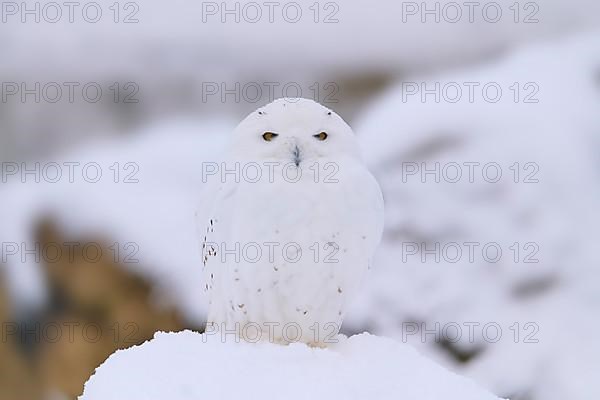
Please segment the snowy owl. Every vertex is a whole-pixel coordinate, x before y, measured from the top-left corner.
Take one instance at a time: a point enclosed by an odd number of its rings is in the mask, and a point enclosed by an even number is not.
[[[198,213],[204,275],[209,304],[207,334],[233,335],[248,341],[267,340],[283,344],[299,342],[322,347],[336,340],[348,303],[356,292],[368,269],[375,249],[381,238],[383,227],[383,197],[378,184],[362,162],[353,131],[336,113],[311,100],[286,98],[277,100],[247,116],[234,131],[222,164],[211,163],[204,171],[208,192]]]

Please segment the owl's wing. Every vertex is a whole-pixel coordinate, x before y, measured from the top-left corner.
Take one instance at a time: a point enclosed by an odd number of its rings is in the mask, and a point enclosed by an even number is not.
[[[219,247],[220,243],[226,243],[230,226],[229,222],[233,208],[233,197],[237,187],[236,182],[219,182],[215,181],[207,184],[196,214],[196,224],[201,248],[203,279],[203,290],[207,293],[209,300],[209,310],[208,321],[215,321],[215,313],[220,311],[213,304],[213,299],[221,293],[223,269]]]
[[[384,198],[380,187],[376,179],[364,165],[352,162],[349,164],[341,164],[340,172],[345,171],[346,175],[341,178],[345,181],[350,182],[349,186],[348,198],[355,210],[359,210],[357,215],[352,216],[360,226],[363,233],[366,237],[363,244],[371,255],[374,252],[381,240],[384,228]]]
[[[366,172],[366,191],[370,198],[369,204],[371,204],[374,224],[374,237],[373,250],[378,245],[381,240],[384,228],[384,200],[381,188],[376,179],[367,169]]]

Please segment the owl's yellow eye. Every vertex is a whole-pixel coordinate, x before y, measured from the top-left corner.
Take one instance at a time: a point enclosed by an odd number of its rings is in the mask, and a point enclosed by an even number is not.
[[[316,138],[321,141],[323,141],[327,139],[328,135],[326,132],[320,132],[319,134],[313,135]]]
[[[271,132],[265,132],[262,136],[265,141],[270,141],[274,139],[274,138],[278,136],[278,134]]]

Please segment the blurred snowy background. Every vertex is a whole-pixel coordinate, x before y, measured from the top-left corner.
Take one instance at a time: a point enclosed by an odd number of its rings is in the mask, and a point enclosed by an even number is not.
[[[79,395],[88,376],[112,351],[145,341],[157,330],[202,329],[205,309],[193,215],[202,192],[201,163],[215,160],[228,132],[249,112],[277,97],[299,95],[317,100],[341,114],[357,132],[368,163],[382,186],[386,203],[386,230],[369,280],[345,321],[345,333],[367,332],[399,339],[497,394],[516,400],[588,400],[600,398],[597,375],[600,356],[600,261],[597,252],[600,217],[600,3],[594,0],[557,1],[438,2],[358,1],[276,3],[272,9],[261,3],[170,1],[145,0],[134,2],[83,2],[71,7],[51,2],[2,3],[0,51],[1,102],[0,107],[0,241],[3,247],[0,262],[0,399],[71,399]]]

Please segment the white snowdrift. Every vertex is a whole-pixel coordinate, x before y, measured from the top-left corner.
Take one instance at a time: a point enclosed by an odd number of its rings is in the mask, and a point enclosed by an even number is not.
[[[86,384],[81,400],[164,399],[174,400],[213,399],[339,399],[491,400],[496,398],[467,379],[451,373],[420,355],[412,348],[389,339],[363,334],[347,338],[340,336],[339,341],[328,349],[310,348],[303,344],[284,346],[267,343],[256,344],[236,343],[231,340],[224,343],[218,335],[208,336],[189,331],[178,333],[158,333],[153,340],[142,345],[115,353],[101,366]]]
[[[598,263],[597,251],[600,195],[598,157],[600,122],[600,87],[597,83],[600,69],[600,32],[593,32],[558,41],[527,47],[494,64],[429,76],[407,77],[405,82],[425,82],[427,88],[454,82],[496,82],[504,89],[504,96],[495,104],[479,98],[470,103],[466,96],[456,103],[417,95],[407,96],[401,83],[377,100],[354,127],[363,142],[366,157],[382,187],[386,201],[386,237],[374,262],[375,268],[362,298],[355,302],[356,309],[349,312],[346,326],[356,326],[359,332],[367,326],[372,333],[404,339],[428,355],[505,397],[541,400],[586,400],[599,398],[600,384],[589,376],[590,366],[600,355],[600,346],[595,338],[600,329]],[[493,185],[477,177],[472,184],[465,178],[456,183],[428,178],[424,183],[418,174],[403,182],[403,164],[407,160],[432,168],[435,163],[496,162],[502,166],[505,179]],[[457,263],[444,256],[438,262],[429,255],[424,262],[420,254],[403,259],[402,242],[432,243],[498,242],[506,252],[500,262],[488,263],[481,257],[470,263],[464,256]],[[424,321],[427,329],[454,323],[465,329],[455,348],[479,352],[469,363],[458,362],[434,337],[408,334],[399,321]],[[539,166],[539,183],[523,184],[510,179],[508,165],[533,161]],[[473,341],[464,326],[468,321],[496,322],[505,332],[496,344],[479,333]],[[508,254],[511,242],[534,242],[539,246],[538,263],[515,262]],[[507,88],[515,82],[531,82],[539,86],[538,103],[515,102]],[[510,327],[517,322],[522,326],[533,321],[539,333],[531,343],[510,336]],[[521,289],[538,287],[524,296]]]
[[[23,247],[34,248],[34,228],[42,215],[50,215],[69,239],[77,241],[84,237],[108,237],[118,243],[135,243],[140,249],[134,257],[140,263],[123,263],[127,267],[159,285],[157,300],[165,304],[173,303],[191,321],[201,324],[205,320],[202,292],[197,289],[203,285],[197,268],[200,261],[194,217],[202,191],[202,163],[214,160],[234,124],[227,121],[201,121],[185,119],[175,119],[143,129],[131,136],[100,140],[88,147],[77,148],[53,160],[41,161],[42,165],[51,161],[61,165],[65,162],[97,163],[103,171],[102,179],[96,183],[85,182],[80,171],[71,184],[64,169],[64,178],[55,184],[42,180],[38,184],[31,178],[22,183],[17,175],[0,185],[0,196],[3,206],[0,210],[0,243],[23,243]],[[37,306],[46,299],[42,265],[31,256],[22,259],[20,255],[6,257],[5,263],[0,262],[0,274],[8,279],[13,302],[20,310]],[[116,162],[122,166],[129,162],[135,163],[140,171],[134,176],[140,182],[131,184],[114,183],[109,167]]]

